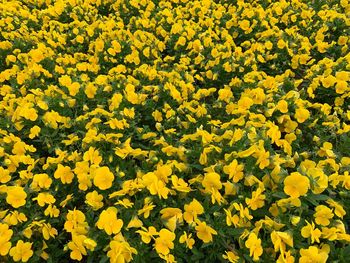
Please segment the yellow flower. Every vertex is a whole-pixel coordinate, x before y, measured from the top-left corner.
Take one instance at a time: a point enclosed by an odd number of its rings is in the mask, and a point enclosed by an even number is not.
[[[194,245],[195,241],[192,237],[192,236],[191,232],[188,236],[186,232],[185,231],[181,237],[180,235],[179,241],[182,245],[182,243],[186,243],[186,247],[190,249],[192,249],[193,245]]]
[[[85,238],[83,242],[84,246],[88,249],[92,251],[94,250],[97,245],[97,244],[94,240],[89,238]]]
[[[170,32],[172,34],[176,34],[180,33],[183,29],[182,25],[180,23],[177,23],[173,24],[173,25]]]
[[[129,222],[126,228],[128,229],[131,228],[139,228],[143,226],[143,222],[136,216],[133,216]]]
[[[114,180],[114,175],[109,169],[107,166],[103,166],[105,167],[100,167],[95,170],[95,173],[93,181],[95,186],[96,186],[101,190],[105,190],[111,188]]]
[[[32,247],[32,243],[26,242],[21,241],[23,240],[19,240],[16,245],[15,247],[11,248],[10,253],[11,256],[15,262],[22,261],[22,262],[26,262],[31,258],[33,254]]]
[[[328,258],[328,254],[326,251],[322,251],[322,250],[315,246],[311,246],[307,249],[300,249],[300,254],[301,256],[299,260],[299,263],[326,263]]]
[[[42,118],[45,124],[46,125],[55,129],[59,128],[58,127],[58,123],[63,122],[63,118],[55,111],[51,110],[50,112],[46,112],[43,116]]]
[[[33,108],[26,108],[25,105],[22,109],[21,113],[20,113],[25,119],[33,121],[37,120],[38,116],[38,115],[37,111]]]
[[[328,176],[324,173],[322,169],[318,168],[309,168],[306,170],[306,174],[310,176],[310,177],[313,182],[312,192],[316,194],[319,194],[326,190],[328,186]]]
[[[49,205],[45,210],[44,212],[45,216],[56,217],[58,217],[60,212],[57,208],[56,206]]]
[[[156,110],[153,112],[152,113],[152,117],[156,120],[154,121],[161,122],[163,121],[162,113],[160,111]]]
[[[293,172],[293,173],[285,178],[284,183],[284,191],[285,193],[293,198],[297,198],[301,196],[305,195],[310,187],[310,183],[309,179],[305,176],[304,176],[297,172]]]
[[[102,159],[103,158],[99,155],[99,151],[94,148],[95,147],[90,147],[88,151],[84,153],[83,158],[84,161],[89,161],[91,165],[99,165],[101,163]]]
[[[291,219],[291,223],[295,226],[297,226],[299,223],[301,218],[298,216],[292,216]]]
[[[6,202],[15,208],[17,208],[25,205],[26,203],[26,199],[27,195],[23,188],[19,186],[8,186],[7,189],[6,194],[7,192]]]
[[[245,199],[247,206],[253,210],[257,210],[259,208],[263,207],[265,202],[264,201],[266,197],[262,192],[263,192],[261,188],[258,188],[255,192],[254,190],[252,194],[252,198],[247,198]]]
[[[174,232],[178,223],[182,223],[183,222],[182,213],[181,209],[177,208],[165,208],[160,211],[161,217],[161,219],[166,227],[171,231]]]
[[[220,180],[220,175],[215,172],[209,172],[211,173],[206,173],[202,182],[202,184],[206,191],[218,190],[222,188],[222,184]]]
[[[275,252],[279,252],[278,251],[282,254],[284,254],[286,251],[286,244],[291,247],[293,247],[293,238],[291,234],[286,232],[277,231],[273,231],[271,234],[271,240],[274,245]]]
[[[248,20],[243,20],[239,22],[239,26],[242,30],[246,31],[246,32],[250,30],[250,21]]]
[[[325,202],[335,209],[334,210],[335,215],[341,218],[342,218],[346,215],[346,211],[344,210],[343,206],[338,203],[335,201],[331,199],[330,199]]]
[[[332,144],[328,142],[324,142],[323,145],[318,152],[317,152],[320,157],[324,157],[335,158],[336,156],[332,150],[333,146]]]
[[[200,40],[198,39],[197,39],[193,41],[192,44],[193,49],[197,52],[197,53],[201,51],[202,47],[203,48]]]
[[[339,234],[343,233],[342,232],[342,231],[335,227],[327,228],[329,227],[322,227],[322,238],[327,239],[330,241],[334,241],[338,239],[340,236]]]
[[[119,93],[115,93],[112,97],[109,102],[109,110],[112,111],[118,109],[121,102],[122,102],[123,98],[123,96]]]
[[[62,164],[58,164],[57,168],[54,174],[54,178],[59,179],[60,179],[63,184],[68,184],[72,183],[74,176],[74,175],[70,167],[68,166],[63,166]]]
[[[280,49],[282,49],[286,47],[286,43],[283,39],[279,39],[277,43],[277,47]]]
[[[159,178],[157,179],[161,180],[166,183],[168,182],[168,177],[172,174],[172,170],[170,165],[161,165],[159,166],[158,166],[156,171],[153,173]]]
[[[185,221],[189,224],[190,224],[195,221],[196,221],[198,215],[200,215],[204,213],[204,209],[200,202],[199,203],[196,199],[192,199],[194,200],[188,204],[186,204],[184,205],[184,209],[185,211],[183,216]]]
[[[85,91],[84,91],[87,97],[91,99],[94,98],[97,92],[97,87],[91,83],[88,83],[85,88]]]
[[[3,256],[7,255],[11,247],[11,243],[10,240],[13,234],[13,232],[9,227],[7,224],[4,224],[0,223],[0,255]]]
[[[212,235],[217,235],[217,232],[212,228],[206,224],[206,222],[197,221],[197,225],[195,228],[195,229],[197,232],[197,237],[203,241],[204,243],[208,243],[213,241],[213,239]]]
[[[150,49],[151,48],[147,47],[145,49],[144,48],[142,52],[145,57],[149,58],[150,56]]]
[[[128,101],[133,104],[138,104],[140,102],[140,98],[139,94],[135,92],[135,86],[131,84],[127,84],[124,91],[125,96]],[[136,56],[136,53],[135,54]]]
[[[224,210],[226,214],[226,222],[227,226],[231,226],[232,224],[236,227],[238,226],[240,219],[238,215],[232,215],[232,211],[230,210],[224,209]]]
[[[120,53],[122,48],[119,42],[115,40],[114,39],[111,43],[113,48],[116,53]]]
[[[305,238],[311,238],[311,243],[318,242],[318,243],[320,242],[319,238],[321,237],[321,232],[317,227],[315,230],[315,225],[312,221],[310,225],[310,223],[306,221],[307,225],[302,228],[301,231],[301,235]]]
[[[254,156],[258,158],[257,159],[256,164],[260,166],[259,167],[260,169],[264,169],[265,167],[269,166],[270,162],[269,158],[270,156],[270,152],[263,149],[255,151],[255,152]]]
[[[74,172],[77,176],[77,177],[79,184],[78,186],[80,190],[86,191],[86,190],[92,186],[92,176],[95,170],[96,170],[96,166],[89,166],[89,162],[87,161],[83,161],[81,162],[76,162],[74,170]]]
[[[237,183],[238,182],[242,179],[243,179],[244,175],[243,171],[244,169],[244,165],[242,164],[238,164],[238,162],[235,158],[229,165],[225,165],[223,168],[224,173],[229,175],[229,179],[232,179],[233,177],[233,182]]]
[[[253,217],[250,213],[248,208],[243,206],[241,203],[234,203],[232,204],[236,211],[240,212],[239,213],[240,218],[244,219],[245,218],[249,220],[251,220]]]
[[[0,182],[4,184],[11,180],[10,171],[7,169],[2,168],[4,167],[0,167]]]
[[[338,38],[338,42],[336,42],[340,45],[346,45],[348,38],[345,36],[341,36]],[[343,0],[339,2],[341,3],[345,3],[344,5],[346,6],[348,2],[346,0]]]
[[[135,248],[131,247],[129,243],[122,239],[118,240],[112,240],[109,244],[110,249],[107,253],[107,255],[110,259],[110,263],[118,263],[131,262],[133,258],[132,256],[133,254],[137,254],[137,250]]]
[[[186,38],[182,36],[180,36],[176,44],[175,43],[175,48],[177,48],[179,46],[184,46],[186,43]]]
[[[159,257],[164,260],[165,260],[166,263],[176,263],[177,261],[175,259],[174,255],[170,254],[165,255],[161,254],[159,254]]]
[[[266,125],[269,129],[266,133],[269,138],[271,138],[271,142],[277,144],[279,140],[281,137],[281,133],[278,126],[270,122]],[[267,159],[269,156],[270,155],[267,155]],[[265,149],[260,149],[263,150]]]
[[[81,260],[83,255],[87,255],[87,252],[83,244],[83,243],[86,238],[84,235],[74,235],[76,234],[72,235],[72,241],[69,242],[67,246],[71,251],[70,255],[71,259],[80,261]]]
[[[32,199],[35,200],[39,203],[37,204],[42,207],[46,205],[44,204],[53,204],[56,200],[51,194],[47,193],[39,193],[37,197]]]
[[[346,81],[337,81],[337,85],[336,83],[335,88],[337,94],[343,94],[347,91],[349,86],[348,85]]]
[[[74,96],[79,92],[80,88],[80,84],[78,82],[75,82],[71,83],[71,84],[67,86],[69,93],[70,96]]]
[[[85,214],[79,210],[75,209],[73,210],[68,210],[68,213],[66,217],[66,221],[64,225],[64,229],[68,232],[74,234],[86,234],[88,225],[86,221],[85,223]]]
[[[233,94],[230,88],[223,88],[225,89],[220,89],[218,93],[219,95],[218,100],[225,101],[227,103],[229,103],[230,100],[233,96]]]
[[[154,209],[152,208],[156,207],[151,201],[151,199],[147,197],[144,201],[144,205],[142,209],[138,210],[138,215],[142,215],[143,213],[144,218],[148,218],[150,214],[150,212]]]
[[[245,158],[249,156],[250,156],[256,152],[257,148],[257,146],[256,145],[252,145],[252,146],[245,150],[239,152],[237,155],[239,158]]]
[[[158,195],[160,199],[161,198],[167,199],[168,198],[169,190],[166,186],[164,182],[158,178],[156,174],[152,172],[149,172],[142,177],[143,183],[147,188],[152,195]]]
[[[337,78],[331,75],[330,75],[326,77],[322,77],[321,80],[322,85],[326,88],[328,88],[334,85],[335,84],[337,79],[335,79]]]
[[[245,246],[250,249],[250,256],[254,258],[253,259],[254,261],[258,261],[263,252],[263,249],[261,245],[261,239],[259,239],[255,233],[250,233],[248,238],[245,243]]]
[[[276,108],[276,109],[280,111],[282,113],[287,113],[288,111],[288,105],[287,101],[283,100],[281,100],[277,103]]]
[[[172,183],[173,187],[172,188],[180,192],[185,192],[187,193],[191,191],[191,189],[188,185],[182,178],[178,178],[176,175],[172,175],[171,178]]]
[[[76,38],[76,41],[80,44],[82,44],[84,41],[84,37],[80,35],[79,34]]]
[[[7,223],[9,225],[17,225],[19,223],[26,222],[27,220],[27,218],[25,214],[21,213],[17,212],[19,211],[13,211],[15,212],[10,212],[3,220],[3,222]]]
[[[297,108],[295,112],[295,117],[298,122],[301,123],[305,122],[310,116],[310,112],[307,109],[303,108]]]
[[[316,211],[315,215],[314,213],[315,221],[318,225],[327,226],[330,224],[330,219],[332,219],[334,215],[331,209],[324,205],[318,205],[315,210]]]
[[[159,232],[159,237],[155,239],[155,248],[158,254],[162,254],[165,255],[169,254],[170,250],[174,248],[174,244],[173,242],[175,238],[176,237],[174,233],[166,229],[161,229]]]
[[[61,76],[58,80],[59,80],[59,84],[63,86],[67,87],[71,84],[71,80],[70,76],[66,75]]]
[[[99,229],[103,230],[109,235],[114,234],[118,234],[120,231],[123,225],[123,221],[122,220],[117,218],[117,212],[118,210],[114,207],[109,207],[101,213],[97,222],[96,225]]]
[[[236,195],[237,193],[237,186],[234,184],[228,181],[225,183],[223,183],[225,190],[225,194],[223,195]]]
[[[231,251],[225,251],[225,255],[224,253],[223,258],[227,260],[232,263],[237,263],[240,258],[239,257],[235,252]]]
[[[86,194],[86,199],[85,203],[92,207],[93,210],[97,210],[104,206],[102,199],[103,201],[103,195],[98,194],[98,193],[95,189],[94,191]]]
[[[288,251],[283,254],[281,253],[276,262],[277,263],[294,263],[295,261],[295,260],[294,256],[292,256],[290,251]]]
[[[44,238],[45,240],[49,240],[52,236],[53,239],[58,233],[56,229],[52,227],[48,222],[48,224],[44,223],[41,230]]]
[[[337,72],[335,76],[338,82],[339,81],[349,81],[350,79],[350,75],[348,71],[340,71],[338,72]]]
[[[206,165],[208,160],[207,155],[207,154],[211,152],[211,148],[207,147],[205,148],[204,148],[202,153],[201,154],[199,159],[199,163],[202,165]]]
[[[254,103],[254,102],[251,98],[246,96],[242,96],[239,100],[237,104],[238,105],[238,109],[242,111],[243,112],[244,112],[250,109],[250,108]]]
[[[142,242],[146,243],[144,244],[149,244],[151,240],[155,236],[159,234],[156,229],[152,226],[148,228],[148,231],[146,228],[142,227],[143,230],[137,230],[136,233],[140,234]]]
[[[41,130],[42,129],[38,126],[36,125],[34,126],[30,129],[30,131],[29,138],[32,139],[38,136]]]
[[[6,62],[9,63],[10,62],[14,62],[12,63],[16,62],[17,59],[16,56],[12,55],[8,55],[6,58]]]

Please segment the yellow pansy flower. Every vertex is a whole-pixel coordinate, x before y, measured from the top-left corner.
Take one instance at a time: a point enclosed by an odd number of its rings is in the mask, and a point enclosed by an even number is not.
[[[213,241],[213,239],[212,235],[217,235],[217,232],[211,227],[206,224],[206,222],[196,221],[197,225],[195,228],[197,236],[197,237],[205,243],[208,243]]]
[[[0,255],[2,256],[6,256],[10,250],[11,246],[11,244],[10,240],[13,234],[13,232],[9,227],[7,224],[0,223]]]
[[[319,263],[326,263],[328,258],[328,253],[322,250],[315,246],[310,246],[309,248],[305,249],[300,249],[300,254],[301,256],[299,260],[300,263],[306,263],[312,261],[310,262]]]
[[[197,220],[197,216],[202,214],[204,213],[204,209],[200,202],[199,202],[195,199],[188,204],[185,204],[184,207],[185,213],[184,211],[183,217],[185,221],[189,224],[196,221]]]
[[[26,262],[33,256],[32,243],[28,242],[24,242],[21,240],[19,240],[16,244],[16,246],[12,247],[9,254],[13,259],[16,262],[20,261],[25,262]]]
[[[161,229],[159,232],[159,238],[158,236],[155,240],[155,245],[154,245],[157,252],[158,253],[164,255],[166,255],[170,253],[170,249],[172,249],[174,248],[174,244],[173,242],[175,238],[176,237],[174,233],[166,229]]]
[[[258,261],[263,252],[263,249],[261,245],[261,239],[259,239],[255,233],[250,233],[248,238],[245,243],[245,245],[250,251],[250,256],[254,258],[253,259],[254,261]]]
[[[189,234],[189,235],[185,232],[184,231],[183,235],[180,236],[179,241],[182,245],[182,243],[186,243],[186,247],[190,249],[192,249],[193,246],[195,242],[196,241],[192,238],[192,234]]]
[[[94,173],[93,181],[95,186],[96,186],[101,190],[105,190],[111,188],[114,180],[114,174],[111,172],[107,166],[103,166],[105,167],[100,167],[95,170]]]
[[[305,176],[304,176],[297,172],[293,172],[293,173],[285,178],[284,183],[284,191],[285,193],[293,198],[297,198],[301,196],[305,195],[310,187],[310,183],[309,179]]]
[[[54,178],[59,179],[60,179],[63,184],[68,184],[72,183],[74,176],[74,174],[69,166],[63,166],[62,164],[58,164],[57,168],[54,174]]]
[[[86,199],[85,203],[92,207],[93,210],[97,210],[104,206],[103,201],[103,195],[100,194],[96,191],[91,192],[86,194]]]
[[[19,186],[8,186],[7,189],[6,194],[7,192],[6,202],[12,206],[12,207],[17,208],[25,205],[26,203],[26,199],[27,195],[23,188]]]
[[[120,231],[123,225],[123,221],[122,220],[117,218],[117,214],[118,210],[114,207],[110,207],[103,211],[102,211],[96,224],[96,225],[99,229],[103,230],[109,235],[114,234],[118,234]]]
[[[331,220],[334,216],[334,215],[331,209],[324,205],[318,205],[315,209],[315,213],[314,215],[316,224],[324,226],[328,226],[330,223],[330,218]]]

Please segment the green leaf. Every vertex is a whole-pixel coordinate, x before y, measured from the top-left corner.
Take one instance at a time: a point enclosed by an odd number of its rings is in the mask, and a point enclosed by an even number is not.
[[[342,255],[345,259],[346,258],[350,257],[350,245],[346,246],[343,250],[342,248]]]

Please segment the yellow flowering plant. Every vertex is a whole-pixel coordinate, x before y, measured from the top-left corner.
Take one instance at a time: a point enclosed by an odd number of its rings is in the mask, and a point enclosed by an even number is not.
[[[350,52],[350,2],[346,0],[319,1],[171,0],[9,0],[0,2],[0,262],[244,262],[346,262],[350,255],[350,173]]]

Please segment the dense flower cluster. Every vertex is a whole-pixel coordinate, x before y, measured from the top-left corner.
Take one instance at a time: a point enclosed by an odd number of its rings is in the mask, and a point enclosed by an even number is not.
[[[350,0],[283,0],[277,1],[215,0],[8,0],[0,4],[0,262],[70,262],[74,260],[88,262],[277,262],[282,263],[305,262],[347,262],[350,255],[350,154]]]

